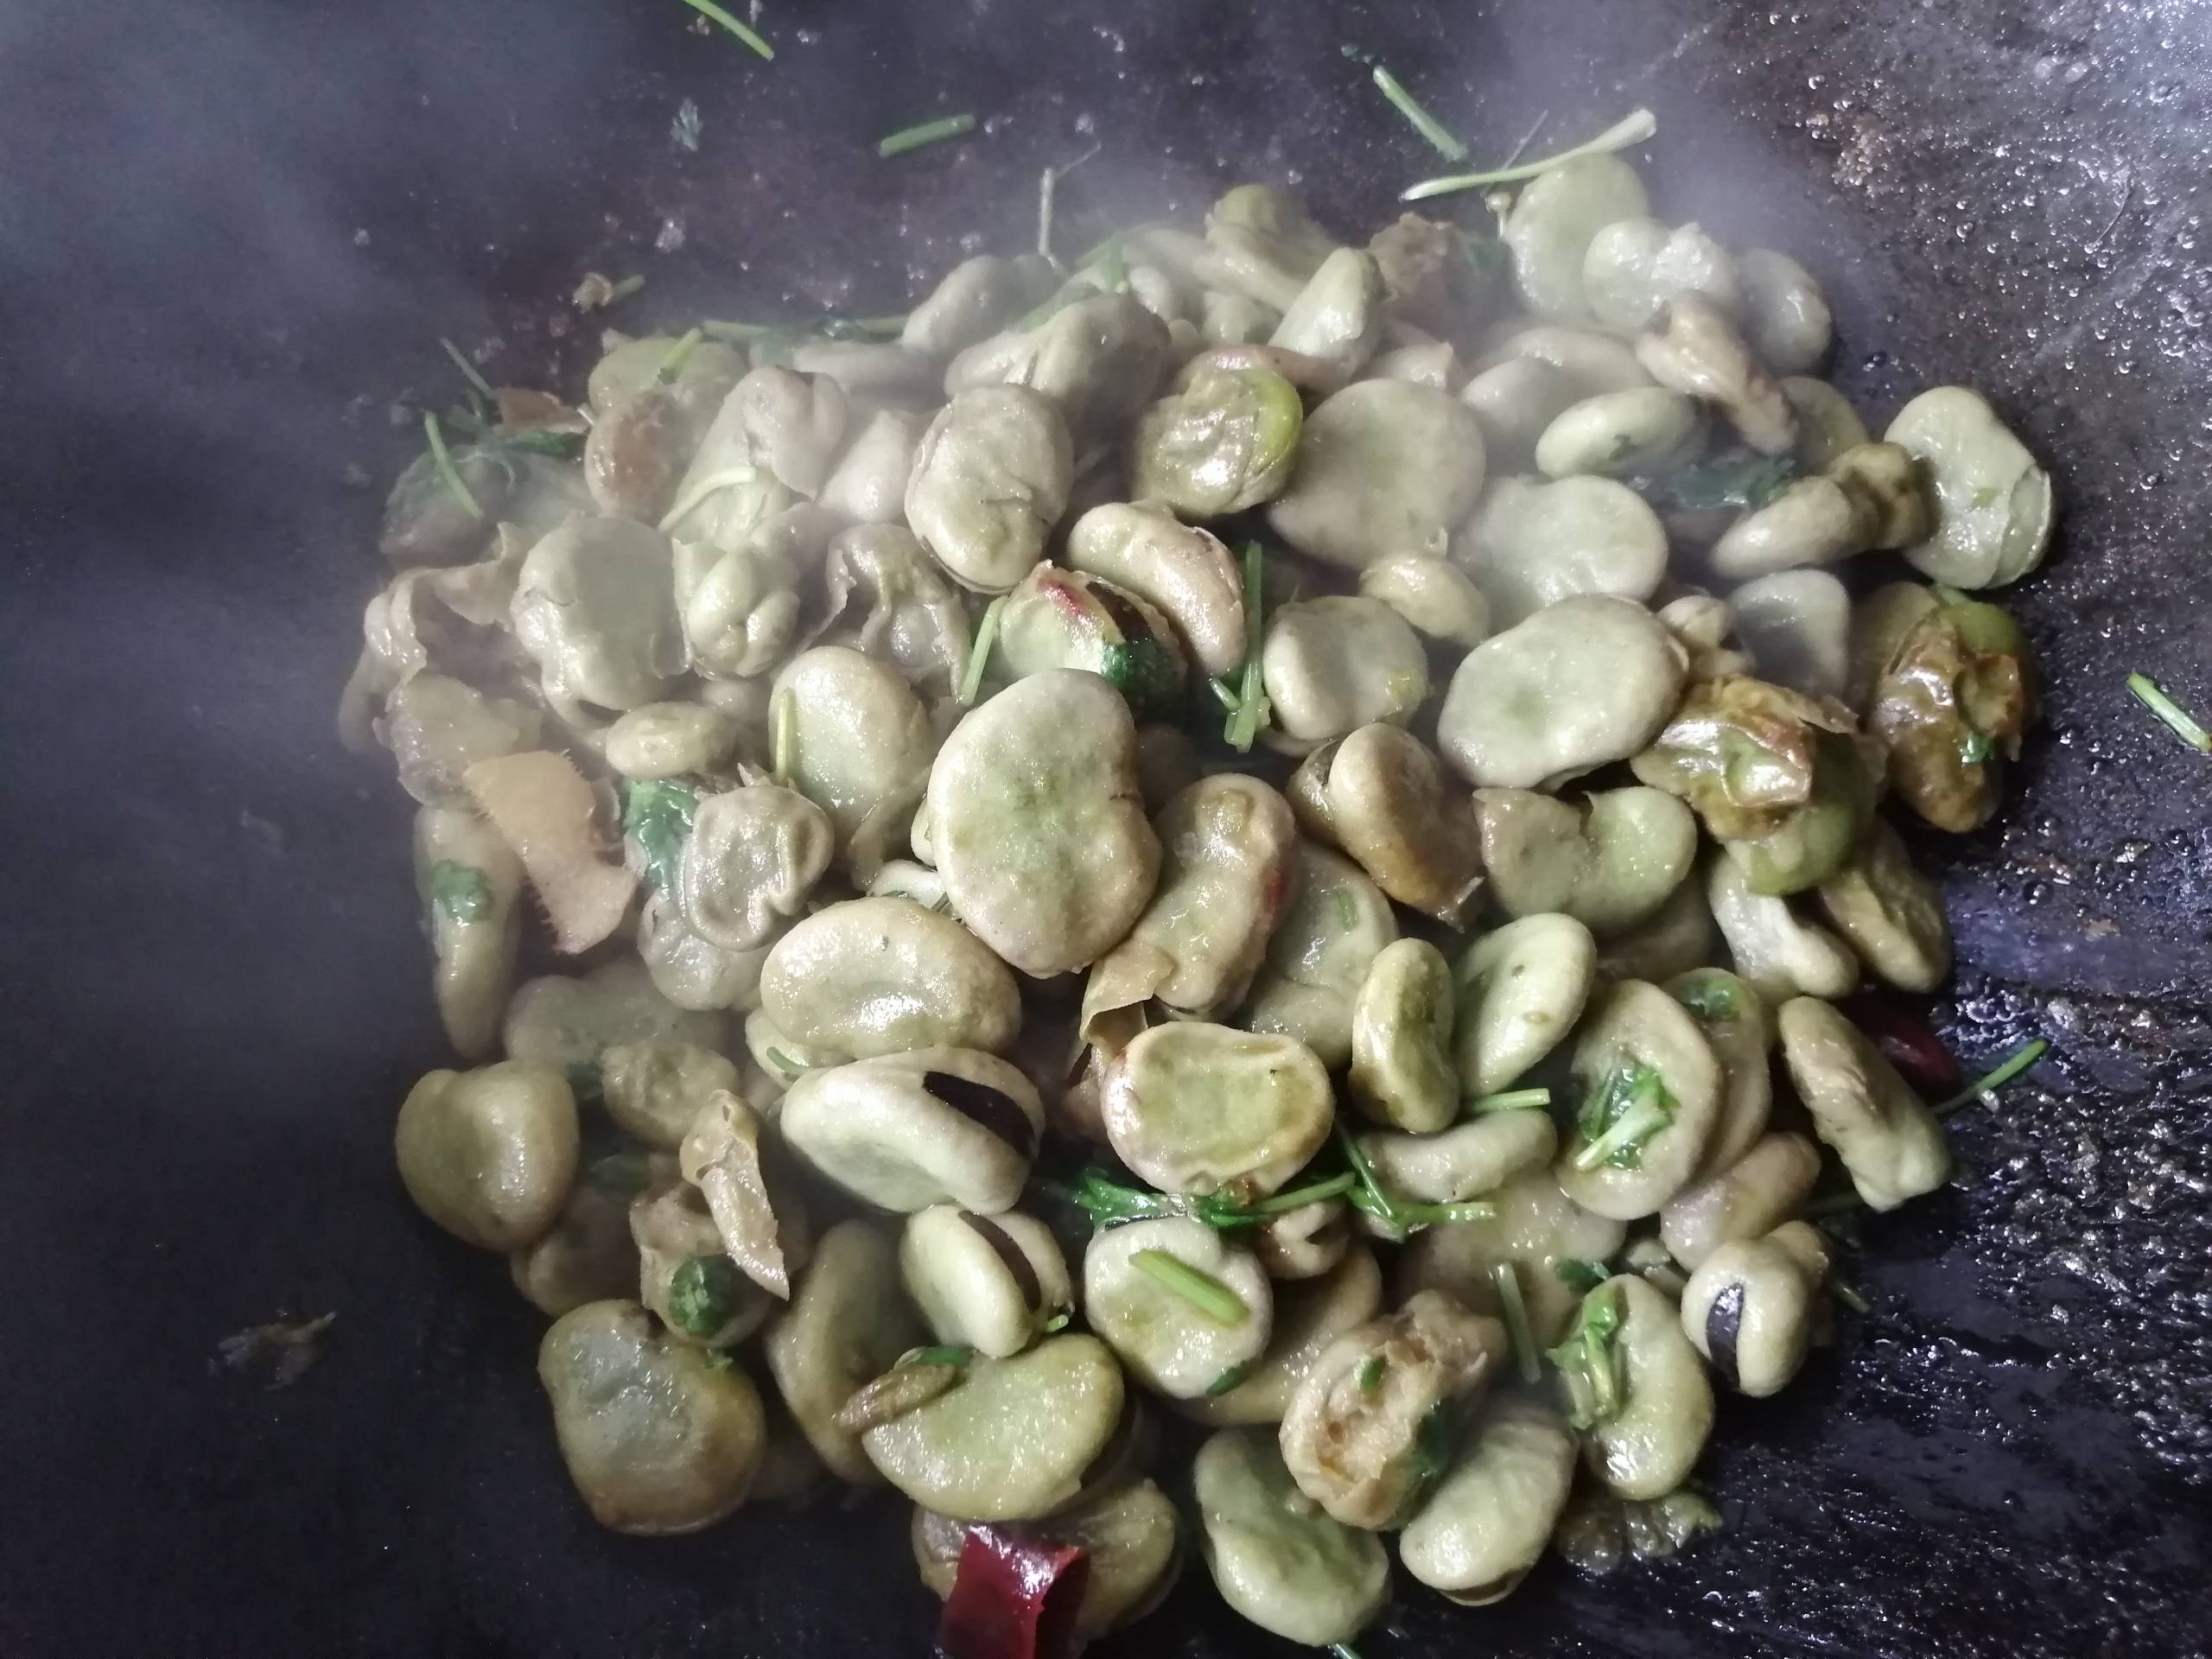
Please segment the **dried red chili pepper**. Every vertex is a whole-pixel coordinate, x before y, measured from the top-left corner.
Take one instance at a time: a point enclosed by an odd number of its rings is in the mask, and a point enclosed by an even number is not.
[[[1916,1007],[1899,998],[1882,993],[1859,993],[1844,1000],[1838,1007],[1924,1097],[1939,1098],[1955,1092],[1964,1082],[1961,1065]]]
[[[1087,1582],[1090,1561],[1082,1548],[1022,1537],[979,1524],[969,1529],[938,1632],[936,1649],[946,1659],[1071,1659],[1076,1651],[1075,1619]]]

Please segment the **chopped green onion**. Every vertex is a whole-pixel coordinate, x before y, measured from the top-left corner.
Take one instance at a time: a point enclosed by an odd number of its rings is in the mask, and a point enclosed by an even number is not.
[[[1248,542],[1243,551],[1247,652],[1236,705],[1224,728],[1224,741],[1240,753],[1249,751],[1270,711],[1264,691],[1261,667],[1264,617],[1262,584],[1264,556],[1259,542]]]
[[[1968,765],[1986,763],[1995,751],[1995,744],[1987,734],[1972,730],[1960,743],[1958,751],[1961,762]]]
[[[703,327],[694,327],[676,341],[662,359],[655,372],[654,380],[657,385],[666,385],[673,383],[683,363],[704,336]]]
[[[1530,1088],[1497,1093],[1475,1097],[1465,1103],[1463,1109],[1471,1115],[1548,1108],[1552,1101],[1549,1088]]]
[[[1211,677],[1206,682],[1208,689],[1226,712],[1234,716],[1239,707],[1239,700],[1236,690],[1222,677]]]
[[[1129,1258],[1132,1265],[1217,1323],[1232,1327],[1244,1324],[1251,1317],[1249,1306],[1233,1288],[1163,1249],[1147,1249],[1137,1251]]]
[[[1208,1384],[1205,1391],[1208,1396],[1217,1396],[1231,1392],[1248,1380],[1258,1363],[1256,1357],[1230,1367]]]
[[[1102,145],[1095,143],[1084,154],[1064,166],[1045,168],[1040,174],[1037,252],[1057,271],[1063,268],[1052,248],[1058,182],[1099,153]]]
[[[1602,1286],[1585,1296],[1573,1335],[1547,1353],[1567,1388],[1571,1407],[1568,1421],[1577,1430],[1586,1430],[1610,1418],[1619,1409],[1626,1395],[1626,1360],[1616,1340],[1623,1318],[1618,1294],[1605,1294]]]
[[[1847,1282],[1838,1279],[1831,1279],[1828,1287],[1831,1295],[1841,1305],[1854,1314],[1864,1315],[1870,1312],[1870,1305],[1861,1294]]]
[[[610,304],[626,298],[641,290],[647,282],[644,274],[632,274],[612,283],[607,291],[605,303]]]
[[[2047,1039],[2037,1039],[1955,1096],[1930,1109],[1938,1117],[1947,1116],[1986,1096],[2034,1066],[2051,1046]]]
[[[775,55],[772,48],[764,38],[713,0],[683,0],[685,3],[729,32],[764,60],[772,60]]]
[[[1387,1360],[1382,1354],[1373,1354],[1363,1362],[1356,1376],[1356,1385],[1361,1393],[1373,1393],[1377,1389],[1387,1369]]]
[[[880,139],[876,147],[878,156],[884,158],[969,134],[976,128],[976,118],[971,113],[963,112],[899,130]]]
[[[1401,200],[1414,201],[1453,193],[1529,179],[1573,159],[1623,149],[1648,140],[1656,134],[1657,124],[1652,111],[1641,107],[1593,139],[1554,156],[1488,171],[1443,176],[1421,181],[1401,192]]]
[[[1362,1659],[1357,1650],[1348,1643],[1330,1643],[1325,1651],[1337,1659]]]
[[[772,735],[772,773],[774,783],[790,788],[797,761],[797,714],[794,693],[787,689],[775,696],[771,711]]]
[[[1435,1204],[1410,1201],[1393,1196],[1382,1186],[1369,1160],[1350,1132],[1339,1123],[1337,1135],[1357,1183],[1343,1192],[1347,1203],[1376,1222],[1391,1237],[1401,1240],[1428,1226],[1491,1219],[1496,1213],[1492,1205],[1479,1202]]]
[[[1007,596],[1001,595],[988,606],[980,622],[957,691],[957,700],[963,706],[973,706],[980,694],[986,664],[995,640],[1001,613]]]
[[[446,487],[474,518],[480,521],[486,518],[484,511],[467,485],[448,452],[436,414],[426,411],[423,416],[424,429],[435,467]]]
[[[1645,1064],[1618,1066],[1587,1094],[1578,1116],[1578,1128],[1586,1143],[1572,1160],[1576,1169],[1587,1171],[1604,1166],[1629,1169],[1639,1167],[1643,1145],[1673,1123],[1678,1105],[1656,1069]]]
[[[808,1069],[776,1048],[767,1046],[763,1052],[772,1065],[780,1073],[793,1077]]]
[[[1388,69],[1377,63],[1371,70],[1375,85],[1427,141],[1450,161],[1465,161],[1468,153],[1467,147],[1438,121]]]
[[[468,358],[448,339],[440,337],[439,343],[466,379],[474,392],[487,401],[495,401],[495,394],[493,388]]]
[[[1532,1332],[1516,1264],[1509,1260],[1493,1263],[1489,1273],[1499,1300],[1518,1373],[1524,1382],[1534,1383],[1541,1380],[1541,1359]]]
[[[1612,1275],[1606,1263],[1597,1260],[1568,1258],[1556,1261],[1552,1264],[1555,1277],[1569,1287],[1585,1294]]]
[[[927,1347],[918,1350],[901,1359],[894,1369],[904,1369],[928,1365],[940,1365],[962,1368],[972,1362],[976,1351],[972,1346],[953,1344]]]
[[[1064,1330],[1069,1325],[1071,1317],[1071,1310],[1064,1309],[1056,1313],[1045,1323],[1042,1328],[1045,1334],[1053,1334]]]
[[[483,870],[452,861],[442,860],[434,862],[428,875],[430,899],[439,911],[454,923],[468,923],[483,919],[492,912],[492,896],[488,880]]]
[[[622,829],[643,853],[648,882],[661,893],[673,896],[683,844],[691,831],[697,803],[697,792],[687,785],[666,780],[642,779],[626,782],[623,791]]]
[[[2137,672],[2129,674],[2126,683],[2129,690],[2187,745],[2201,752],[2212,753],[2212,734],[2188,712],[2180,707],[2157,683],[2145,674]]]

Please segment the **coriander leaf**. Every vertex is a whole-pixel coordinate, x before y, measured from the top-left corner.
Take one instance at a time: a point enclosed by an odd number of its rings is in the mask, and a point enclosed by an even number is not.
[[[1635,476],[1624,480],[1656,508],[1666,510],[1751,509],[1764,505],[1799,474],[1800,467],[1793,456],[1764,456],[1738,448],[1662,474]]]
[[[1567,1340],[1545,1355],[1560,1371],[1570,1397],[1570,1424],[1579,1431],[1591,1428],[1617,1414],[1626,1397],[1626,1357],[1616,1341],[1621,1321],[1620,1295],[1602,1287],[1585,1296],[1575,1327]]]
[[[682,847],[691,829],[696,808],[696,791],[685,785],[664,780],[648,779],[627,781],[624,790],[623,830],[644,854],[646,879],[663,894],[672,893]]]
[[[1205,1393],[1210,1396],[1217,1396],[1230,1392],[1248,1380],[1258,1363],[1255,1358],[1232,1366],[1208,1384]]]
[[[671,1281],[667,1299],[670,1323],[689,1336],[705,1341],[721,1331],[736,1313],[743,1293],[744,1279],[735,1264],[727,1255],[709,1255],[690,1257],[677,1268]]]
[[[1377,1389],[1387,1369],[1388,1362],[1383,1355],[1375,1354],[1368,1357],[1362,1363],[1356,1376],[1356,1384],[1361,1393],[1372,1393]]]
[[[1586,1093],[1576,1125],[1586,1144],[1573,1156],[1574,1167],[1586,1171],[1602,1166],[1631,1170],[1640,1166],[1643,1145],[1674,1122],[1678,1104],[1656,1069],[1641,1062],[1616,1067]]]
[[[492,913],[493,899],[488,880],[483,870],[452,861],[440,860],[432,864],[429,878],[429,896],[434,906],[450,920],[459,924],[483,920]]]
[[[1586,1294],[1611,1276],[1610,1268],[1602,1262],[1586,1259],[1562,1259],[1552,1263],[1554,1274],[1562,1283],[1580,1293]]]

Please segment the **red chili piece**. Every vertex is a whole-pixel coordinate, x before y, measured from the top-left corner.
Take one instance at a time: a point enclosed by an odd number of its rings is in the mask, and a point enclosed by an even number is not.
[[[1089,1561],[1082,1548],[1021,1537],[979,1525],[969,1529],[938,1633],[936,1649],[945,1659],[1071,1659],[1075,1652],[1075,1618],[1088,1580]]]
[[[1959,1064],[1917,1009],[1898,998],[1879,993],[1860,993],[1840,1002],[1840,1009],[1923,1096],[1941,1098],[1954,1093],[1965,1081]]]

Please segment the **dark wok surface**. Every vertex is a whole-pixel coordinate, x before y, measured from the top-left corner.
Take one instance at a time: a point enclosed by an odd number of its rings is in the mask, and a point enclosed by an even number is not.
[[[1344,40],[1375,49],[1488,156],[1551,109],[1550,135],[1580,136],[1643,101],[1662,118],[1651,175],[1662,211],[1805,257],[1837,301],[1846,385],[1878,421],[1919,385],[1959,378],[1988,391],[2058,472],[2064,553],[2018,597],[2050,676],[2049,723],[1999,826],[1943,850],[1965,969],[1948,1033],[1977,1063],[2040,1028],[2058,1047],[2032,1087],[1961,1123],[1958,1189],[1870,1227],[1857,1281],[1875,1306],[1783,1402],[1730,1406],[1707,1471],[1730,1524],[1691,1557],[1587,1586],[1550,1567],[1503,1608],[1461,1614],[1419,1599],[1361,1643],[1365,1654],[2182,1654],[2204,1651],[2212,1460],[2211,772],[2126,699],[2133,666],[2212,709],[2212,563],[2206,556],[2212,83],[2204,12],[2193,3],[1509,4],[1361,7],[768,2],[776,64],[685,30],[677,0],[330,6],[186,3],[0,12],[0,1023],[8,1127],[0,1182],[0,1654],[822,1656],[922,1651],[929,1619],[893,1506],[750,1513],[702,1537],[649,1543],[597,1532],[567,1491],[530,1366],[538,1325],[493,1260],[471,1258],[407,1212],[389,1166],[390,1116],[407,1082],[441,1052],[423,986],[398,791],[334,743],[329,714],[372,582],[375,500],[415,440],[386,419],[394,398],[450,395],[435,336],[501,345],[493,378],[578,354],[562,296],[588,264],[652,278],[629,321],[898,307],[962,247],[1027,243],[1038,167],[1106,144],[1063,194],[1070,213],[1198,203],[1236,176],[1285,177],[1348,226],[1435,161],[1338,55]],[[337,1310],[324,1364],[284,1394],[211,1370],[215,1341],[251,1322]],[[1121,1651],[1274,1652],[1190,1585]],[[995,117],[988,137],[885,164],[868,146],[893,126],[961,107]],[[698,155],[667,137],[682,96],[704,112]]]

